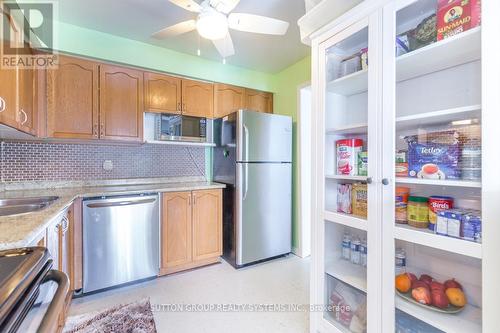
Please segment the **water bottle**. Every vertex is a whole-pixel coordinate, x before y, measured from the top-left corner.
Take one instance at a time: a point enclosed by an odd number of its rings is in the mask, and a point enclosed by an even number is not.
[[[350,260],[351,246],[351,238],[349,234],[345,233],[343,237],[342,244],[342,258],[345,260]]]

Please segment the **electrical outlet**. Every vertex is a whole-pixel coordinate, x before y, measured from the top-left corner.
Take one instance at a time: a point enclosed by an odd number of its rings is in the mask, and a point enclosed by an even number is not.
[[[105,160],[103,163],[103,169],[108,171],[113,170],[113,162],[110,160]]]

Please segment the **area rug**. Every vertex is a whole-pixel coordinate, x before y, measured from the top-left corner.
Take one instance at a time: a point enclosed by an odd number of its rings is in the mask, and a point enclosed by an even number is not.
[[[104,333],[157,333],[149,299],[143,299],[143,300],[127,304],[118,305],[104,310],[76,316],[68,317],[63,332],[66,333],[93,333],[97,332]]]

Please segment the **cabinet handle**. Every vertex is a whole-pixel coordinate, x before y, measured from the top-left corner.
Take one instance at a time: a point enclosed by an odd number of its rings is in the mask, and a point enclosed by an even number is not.
[[[98,132],[98,124],[94,124],[93,127],[93,133],[94,137],[98,137],[99,133]]]
[[[182,103],[182,111],[187,111],[186,104],[184,103]]]
[[[182,109],[181,102],[178,102],[177,105],[177,111],[182,111]]]
[[[193,205],[196,205],[196,196],[197,195],[193,194]]]
[[[100,134],[101,138],[105,136],[105,127],[104,123],[101,123],[100,128]]]
[[[23,125],[28,121],[28,117],[26,111],[25,113],[24,109],[21,108],[20,111],[21,114],[23,115],[24,119],[25,120],[21,121],[21,125]]]
[[[189,195],[188,198],[188,205],[191,206],[191,195]]]
[[[389,180],[387,178],[383,178],[382,180],[382,184],[384,185],[388,185],[389,184]]]
[[[0,113],[4,111],[5,111],[6,107],[6,104],[5,100],[1,97],[0,98]]]

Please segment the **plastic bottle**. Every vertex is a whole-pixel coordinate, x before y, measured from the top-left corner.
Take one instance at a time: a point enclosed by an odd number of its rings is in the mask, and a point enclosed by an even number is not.
[[[350,260],[351,248],[351,238],[349,234],[345,233],[343,237],[342,244],[342,258],[346,260]]]

